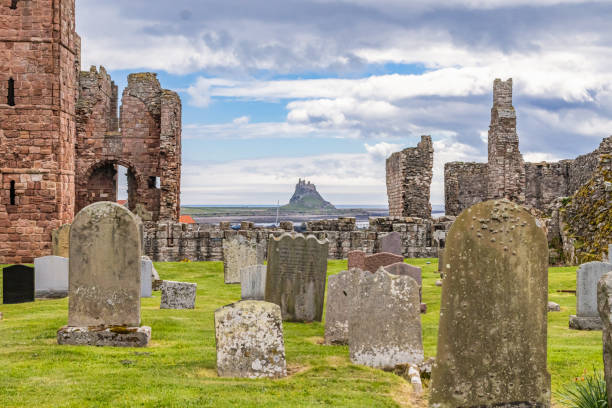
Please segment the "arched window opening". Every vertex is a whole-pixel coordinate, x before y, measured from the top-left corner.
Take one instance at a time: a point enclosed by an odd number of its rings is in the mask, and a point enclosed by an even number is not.
[[[7,104],[10,106],[15,106],[15,93],[14,84],[15,82],[13,78],[8,79],[8,93]]]
[[[11,3],[10,9],[14,9],[13,10],[17,9],[17,4],[19,0],[12,0]]]
[[[13,180],[11,181],[10,182],[10,205],[15,205],[16,196],[15,185],[15,181]]]

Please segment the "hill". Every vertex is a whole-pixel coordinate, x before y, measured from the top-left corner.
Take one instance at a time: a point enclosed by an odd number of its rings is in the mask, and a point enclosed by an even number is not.
[[[317,191],[315,185],[305,180],[299,179],[298,183],[296,186],[295,191],[288,205],[281,207],[283,209],[336,209],[330,202],[324,200],[321,195]]]

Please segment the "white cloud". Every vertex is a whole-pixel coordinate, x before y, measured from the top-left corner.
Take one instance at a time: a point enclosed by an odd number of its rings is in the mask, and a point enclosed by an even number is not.
[[[401,145],[397,144],[393,144],[385,142],[381,142],[374,145],[365,144],[366,152],[372,157],[372,161],[380,161],[385,160],[393,153],[402,149]]]

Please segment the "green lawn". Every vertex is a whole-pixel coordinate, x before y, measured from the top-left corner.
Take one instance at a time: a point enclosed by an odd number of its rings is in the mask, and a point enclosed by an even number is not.
[[[241,295],[239,285],[224,285],[223,268],[220,262],[196,263],[155,263],[162,279],[179,280],[199,283],[196,310],[159,310],[160,292],[154,292],[154,298],[142,300],[142,324],[152,326],[152,343],[147,349],[131,349],[58,346],[55,339],[56,330],[67,322],[67,299],[43,301],[18,305],[0,305],[5,318],[0,323],[0,407],[74,407],[97,406],[130,407],[138,406],[189,407],[311,407],[315,406],[380,407],[411,406],[410,385],[393,374],[349,364],[347,347],[321,345],[324,329],[323,324],[284,323],[286,354],[290,377],[280,380],[221,379],[216,376],[213,313],[216,308],[237,301]],[[550,299],[562,305],[561,313],[549,313],[548,366],[552,375],[553,391],[582,373],[584,369],[602,368],[601,332],[578,332],[568,330],[568,316],[575,311],[575,295],[555,292],[559,289],[575,289],[575,268],[550,268]],[[436,349],[440,288],[435,286],[437,259],[417,259],[410,262],[423,268],[424,285],[423,295],[429,309],[423,317],[423,331],[426,356],[435,356]],[[334,274],[346,267],[346,261],[329,261],[329,274]]]

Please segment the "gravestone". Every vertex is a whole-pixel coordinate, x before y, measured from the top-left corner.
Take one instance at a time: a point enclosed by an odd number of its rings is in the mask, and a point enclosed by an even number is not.
[[[65,224],[57,229],[52,231],[52,249],[53,255],[62,257],[67,258],[69,257],[69,242],[70,230],[71,224]]]
[[[34,268],[23,265],[15,265],[3,268],[3,304],[17,304],[21,303],[34,302],[35,298],[35,275]]]
[[[325,319],[325,344],[344,345],[348,344],[348,333],[350,308],[353,307],[352,302],[356,301],[356,288],[359,281],[367,272],[355,268],[347,271],[343,271],[328,278],[327,289],[327,295]]]
[[[161,287],[161,298],[160,309],[194,309],[195,306],[197,283],[192,283],[169,281],[163,280]]]
[[[383,236],[379,238],[380,244],[379,246],[380,252],[385,252],[395,254],[401,256],[403,255],[402,246],[402,241],[400,233],[394,231]]]
[[[381,267],[384,267],[399,262],[403,262],[403,257],[392,253],[383,252],[371,255],[366,255],[365,252],[357,250],[348,252],[348,269],[357,268],[374,273]]]
[[[612,263],[612,244],[609,244],[608,251],[608,263]]]
[[[69,262],[68,258],[57,256],[47,256],[34,259],[35,271],[35,287],[36,297],[41,298],[62,298],[68,296],[69,278]]]
[[[69,287],[69,304],[68,325],[58,331],[58,344],[143,347],[148,344],[151,334],[151,327],[140,327],[141,259],[141,245],[140,222],[127,208],[111,202],[97,202],[86,207],[75,216],[70,232]]]
[[[603,275],[598,282],[597,293],[597,299],[598,311],[603,327],[603,336],[602,334],[603,346],[604,376],[608,390],[612,390],[612,271]],[[612,407],[612,392],[608,392],[608,407]]]
[[[146,257],[141,257],[141,297],[146,298],[152,297],[153,272],[154,269],[152,261]]]
[[[391,275],[382,268],[375,273],[364,274],[358,281],[356,289],[356,296],[349,313],[349,329],[348,333],[349,353],[351,362],[376,368],[391,369],[398,365],[405,364],[417,364],[422,362],[424,358],[420,313],[419,286],[415,280],[408,276]]]
[[[548,243],[540,222],[524,208],[507,200],[496,200],[479,203],[463,211],[452,225],[447,238],[444,256],[445,275],[442,293],[436,362],[433,367],[430,391],[430,407],[549,407],[551,403],[551,385],[546,366],[547,345]]]
[[[438,273],[440,273],[442,274],[444,270],[444,258],[443,260],[444,253],[444,249],[442,248],[441,247],[438,251]]]
[[[244,267],[261,264],[263,264],[263,251],[261,246],[248,241],[245,237],[239,235],[231,239],[223,241],[224,276],[226,284],[236,283],[240,283],[240,270]]]
[[[576,272],[576,315],[571,315],[569,319],[569,328],[577,330],[602,330],[602,322],[599,316],[597,305],[597,286],[600,278],[605,274],[612,271],[612,264],[608,263],[594,261],[596,262],[590,262],[580,265]]]
[[[215,324],[217,363],[217,370],[219,377],[255,378],[278,378],[287,376],[281,313],[279,306],[269,302],[249,300],[244,300],[215,310]]]
[[[385,270],[392,275],[409,276],[415,280],[419,286],[419,301],[421,305],[421,311],[424,313],[427,309],[426,304],[422,303],[422,272],[421,268],[412,265],[406,264],[404,261],[396,263],[384,267]]]
[[[265,300],[280,305],[283,320],[307,322],[312,321],[321,321],[323,313],[329,243],[327,239],[320,241],[312,234],[305,238],[302,234],[284,233],[279,237],[270,237],[268,244],[268,258],[266,280]]]
[[[240,280],[241,282],[241,296],[242,300],[264,300],[265,295],[266,273],[268,268],[264,265],[252,265],[254,266],[243,267],[240,272],[241,276]]]

